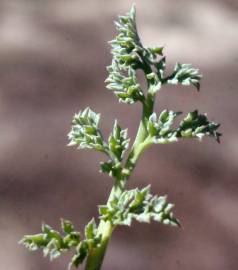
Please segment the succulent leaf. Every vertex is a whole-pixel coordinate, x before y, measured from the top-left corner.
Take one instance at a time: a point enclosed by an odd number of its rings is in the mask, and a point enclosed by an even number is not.
[[[70,221],[62,219],[61,222],[61,226],[63,233],[62,235],[57,231],[51,228],[49,225],[45,224],[42,225],[42,233],[37,234],[33,235],[25,235],[19,243],[22,244],[30,250],[35,251],[39,249],[42,249],[44,256],[49,256],[51,260],[58,258],[63,252],[68,251],[73,247],[75,251],[75,255],[73,256],[69,265],[69,269],[73,265],[76,267],[83,262],[87,255],[90,249],[100,245],[101,241],[101,236],[97,236],[97,226],[93,218],[86,226],[85,229],[85,239],[81,240],[80,233],[74,230],[74,227]]]
[[[118,124],[117,120],[115,120],[113,131],[110,135],[108,141],[108,145],[109,149],[114,156],[117,161],[121,162],[124,156],[125,151],[128,149],[129,144],[129,140],[127,137],[127,129],[123,130],[121,128]]]
[[[200,81],[202,77],[201,73],[200,75],[198,69],[193,68],[191,64],[183,64],[177,63],[175,66],[173,74],[167,78],[167,83],[172,84],[176,84],[180,83],[183,85],[192,85],[196,87],[198,91],[200,88]]]
[[[149,222],[153,220],[162,223],[177,226],[179,225],[179,221],[174,217],[171,211],[173,205],[167,202],[167,196],[154,196],[150,194],[150,186],[149,186],[141,190],[137,189],[129,190],[124,191],[120,196],[116,197],[107,204],[109,205],[103,205],[99,206],[100,218],[105,221],[110,221],[114,225],[125,225],[130,226],[133,220],[141,222]]]
[[[222,135],[221,133],[217,131],[220,125],[214,122],[210,122],[208,119],[206,114],[199,114],[197,110],[194,111],[189,113],[188,114],[181,122],[176,132],[177,132],[177,137],[186,138],[197,138],[201,140],[204,136],[210,136],[215,138],[217,142],[220,142],[220,138]]]
[[[154,112],[151,116],[148,121],[147,126],[148,133],[154,143],[165,144],[178,141],[178,139],[183,138],[197,138],[201,140],[204,136],[210,136],[215,138],[219,143],[221,134],[222,133],[217,132],[219,125],[213,122],[209,122],[208,118],[207,118],[206,114],[199,114],[198,111],[190,112],[180,123],[178,128],[173,127],[175,118],[182,113],[180,112],[176,112],[165,110],[160,114],[159,119]]]
[[[107,146],[104,141],[101,133],[99,129],[99,124],[100,116],[101,115],[94,112],[89,108],[84,109],[86,110],[80,111],[77,115],[76,113],[73,119],[71,131],[69,132],[68,136],[69,142],[70,140],[69,146],[73,146],[75,145],[79,148],[83,149],[86,148],[90,149],[94,149],[98,151],[103,152],[106,150]]]
[[[114,91],[114,92],[121,102],[127,103],[131,104],[139,100],[144,100],[144,95],[136,76],[136,70],[140,67],[142,62],[141,57],[142,52],[143,53],[144,49],[140,41],[137,31],[135,15],[135,7],[133,6],[130,12],[125,16],[119,16],[119,21],[115,23],[118,34],[115,39],[110,42],[112,49],[112,53],[113,57],[112,64],[108,68],[109,75],[106,80],[107,88]]]

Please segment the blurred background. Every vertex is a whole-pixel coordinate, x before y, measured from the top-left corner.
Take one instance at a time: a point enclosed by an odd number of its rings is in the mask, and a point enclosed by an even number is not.
[[[134,137],[139,121],[141,106],[119,105],[116,97],[109,91],[105,90],[106,67],[111,62],[110,47],[107,42],[115,36],[113,21],[117,15],[128,11],[132,3],[128,0],[113,1],[49,0],[0,0],[0,214],[0,252],[1,270],[52,270],[67,269],[68,255],[51,263],[42,257],[41,252],[30,253],[16,242],[25,234],[39,233],[42,220],[59,229],[59,219],[63,217],[72,221],[81,232],[88,220],[97,215],[97,205],[105,203],[113,181],[105,175],[99,174],[99,162],[104,157],[92,151],[80,151],[67,147],[67,135],[73,114],[89,105],[94,110],[101,113],[101,127],[106,137],[110,130],[116,117],[123,127],[129,127],[129,134]],[[238,90],[238,0],[180,0],[176,1],[156,0],[145,1],[137,0],[137,18],[139,32],[145,45],[164,45],[170,71],[176,62],[191,63],[200,69],[204,76],[200,93],[189,87],[166,87],[159,94],[156,112],[165,108],[187,112],[197,108],[202,112],[207,112],[209,119],[222,123],[221,130],[224,134],[221,145],[208,138],[201,143],[187,140],[177,144],[153,147],[144,153],[129,183],[130,187],[142,187],[151,182],[153,193],[169,196],[169,201],[176,204],[175,213],[182,223],[182,230],[155,224],[150,225],[134,223],[132,228],[119,227],[114,234],[103,266],[103,270],[142,270],[147,269],[180,270],[238,270],[238,181],[238,135]]]

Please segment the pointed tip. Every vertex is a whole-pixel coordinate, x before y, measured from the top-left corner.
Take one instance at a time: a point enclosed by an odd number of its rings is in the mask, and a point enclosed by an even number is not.
[[[24,244],[24,237],[18,241],[17,244],[21,245]]]
[[[179,221],[177,218],[175,222],[179,228],[182,229],[182,225],[180,221]]]
[[[133,2],[130,10],[129,14],[132,15],[133,18],[135,18],[136,12],[136,6],[135,2]]]
[[[73,141],[71,141],[65,146],[70,147],[77,145],[77,143]]]
[[[116,118],[114,121],[114,127],[118,126],[118,120]]]

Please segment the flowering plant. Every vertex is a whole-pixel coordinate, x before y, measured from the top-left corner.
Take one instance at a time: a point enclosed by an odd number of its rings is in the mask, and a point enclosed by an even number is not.
[[[176,64],[173,71],[170,75],[165,75],[166,61],[162,47],[144,47],[141,42],[137,30],[134,5],[126,16],[119,16],[119,21],[115,23],[119,34],[110,42],[112,47],[112,62],[108,69],[109,75],[105,82],[108,89],[116,95],[120,102],[130,104],[141,103],[142,113],[139,127],[134,143],[130,147],[130,140],[127,135],[127,130],[121,128],[116,119],[112,131],[106,141],[99,128],[100,116],[89,108],[82,110],[73,117],[72,128],[68,135],[70,146],[75,146],[79,149],[93,149],[105,154],[106,160],[100,163],[100,171],[109,175],[112,179],[112,189],[106,204],[98,206],[99,212],[98,222],[93,219],[86,225],[84,235],[80,234],[68,220],[61,219],[62,234],[44,223],[42,226],[42,232],[35,235],[25,235],[20,242],[31,250],[42,249],[44,256],[49,256],[51,260],[59,257],[62,253],[74,249],[74,255],[69,263],[69,267],[73,266],[77,267],[85,261],[85,270],[100,270],[108,244],[114,229],[120,225],[130,226],[133,221],[146,222],[154,221],[173,226],[180,226],[179,222],[172,213],[173,204],[169,203],[166,196],[152,195],[150,185],[144,188],[128,190],[126,185],[143,151],[154,144],[167,144],[177,142],[182,139],[195,138],[201,140],[205,135],[215,138],[218,142],[221,135],[217,130],[219,125],[208,120],[206,114],[201,114],[196,110],[187,114],[177,126],[174,124],[176,118],[183,113],[170,110],[164,110],[158,115],[154,110],[154,105],[157,94],[167,84],[193,85],[199,91],[201,75],[198,70],[194,68],[189,64]],[[143,70],[148,88],[145,92],[137,78],[137,70]]]

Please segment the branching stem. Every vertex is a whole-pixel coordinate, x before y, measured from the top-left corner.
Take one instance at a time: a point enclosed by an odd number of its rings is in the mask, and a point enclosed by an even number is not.
[[[80,233],[75,230],[73,224],[65,219],[61,221],[62,234],[45,224],[42,227],[42,233],[34,235],[25,235],[20,242],[31,250],[42,249],[45,256],[49,255],[50,259],[54,259],[60,256],[62,252],[75,248],[76,252],[69,265],[77,267],[86,259],[85,270],[100,270],[102,265],[109,241],[116,226],[121,225],[131,225],[132,221],[147,222],[153,220],[168,225],[179,226],[180,224],[171,211],[173,205],[167,201],[165,196],[151,195],[149,186],[142,189],[127,190],[126,185],[143,151],[153,144],[164,144],[176,142],[183,138],[196,138],[200,140],[205,136],[214,137],[218,142],[221,135],[217,130],[220,125],[209,121],[206,114],[199,114],[197,110],[191,112],[180,122],[178,128],[174,127],[174,121],[180,113],[169,110],[162,111],[159,116],[154,111],[155,97],[163,84],[172,84],[193,85],[199,90],[201,76],[198,69],[189,64],[176,64],[173,73],[165,77],[166,61],[162,47],[143,47],[137,32],[135,13],[135,5],[126,16],[119,16],[119,21],[115,23],[119,34],[111,42],[113,59],[111,64],[108,68],[109,75],[105,82],[108,89],[113,91],[121,102],[132,104],[136,102],[141,102],[143,109],[136,137],[132,146],[129,151],[129,139],[127,135],[127,129],[122,130],[115,119],[113,130],[106,142],[99,128],[100,114],[96,113],[88,107],[74,116],[72,123],[72,128],[68,136],[70,141],[69,145],[84,149],[92,149],[106,154],[109,159],[105,162],[101,162],[101,171],[114,177],[114,182],[106,205],[99,205],[99,226],[93,218],[85,227],[85,236],[82,240]],[[137,77],[139,69],[143,71],[147,84],[147,92],[143,91]],[[128,149],[129,153],[125,159],[125,154]]]
[[[109,203],[115,196],[119,196],[125,189],[127,183],[135,167],[137,161],[142,153],[149,145],[149,141],[147,140],[148,134],[146,127],[147,121],[148,121],[148,117],[152,114],[154,105],[154,99],[150,96],[149,91],[147,97],[143,104],[143,110],[141,119],[135,140],[133,145],[130,151],[123,170],[124,174],[122,175],[121,179],[115,179],[115,181],[109,196],[108,201]],[[102,219],[99,224],[98,230],[98,234],[102,236],[102,240],[101,245],[97,247],[92,249],[89,253],[87,259],[85,270],[100,270],[107,248],[110,238],[111,238],[114,227],[110,222],[104,222]]]

